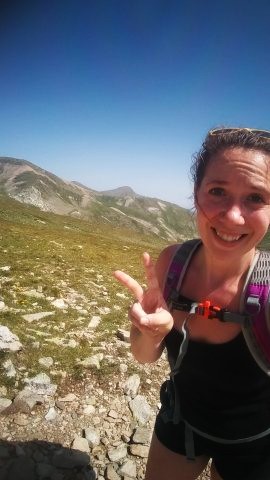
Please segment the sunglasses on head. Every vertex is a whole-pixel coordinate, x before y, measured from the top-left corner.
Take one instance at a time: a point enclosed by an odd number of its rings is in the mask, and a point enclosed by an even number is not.
[[[270,131],[266,130],[261,130],[249,128],[222,128],[218,129],[214,129],[209,131],[209,135],[211,136],[216,135],[224,135],[239,131],[249,132],[254,134],[260,138],[264,138],[265,139],[270,140]]]

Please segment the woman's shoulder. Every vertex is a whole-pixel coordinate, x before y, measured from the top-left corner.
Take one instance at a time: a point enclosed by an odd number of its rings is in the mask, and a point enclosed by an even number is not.
[[[157,263],[159,265],[162,267],[168,267],[176,253],[180,248],[181,247],[186,247],[183,249],[184,254],[188,255],[192,251],[196,249],[199,244],[201,244],[201,240],[196,238],[185,242],[183,243],[177,243],[168,245],[167,247],[162,250],[158,258]]]
[[[169,267],[171,263],[174,256],[179,248],[180,248],[181,244],[177,243],[176,244],[172,244],[164,248],[159,255],[159,256],[156,263],[156,272],[159,282],[161,288],[163,288],[165,282]]]

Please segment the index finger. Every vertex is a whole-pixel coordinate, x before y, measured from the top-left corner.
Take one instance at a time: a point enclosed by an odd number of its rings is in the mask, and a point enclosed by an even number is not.
[[[130,276],[123,272],[119,270],[118,270],[114,272],[114,277],[127,288],[128,288],[138,301],[141,302],[143,298],[144,291],[140,284],[134,279]]]
[[[148,287],[150,289],[158,289],[160,288],[155,268],[155,266],[151,259],[149,254],[145,251],[143,255],[143,260],[146,276]]]

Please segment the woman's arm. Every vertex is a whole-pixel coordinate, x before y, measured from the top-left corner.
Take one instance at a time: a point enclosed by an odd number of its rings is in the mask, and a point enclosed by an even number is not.
[[[143,253],[143,260],[146,276],[147,284],[148,288],[144,291],[140,284],[134,279],[123,272],[119,271],[114,272],[115,278],[133,293],[137,301],[131,306],[129,312],[129,317],[131,321],[131,330],[130,334],[131,346],[131,350],[136,360],[142,363],[150,363],[156,361],[161,355],[164,348],[164,339],[173,326],[173,319],[164,300],[162,291],[169,263],[176,248],[176,245],[168,247],[162,251],[155,266],[151,260],[149,254]]]

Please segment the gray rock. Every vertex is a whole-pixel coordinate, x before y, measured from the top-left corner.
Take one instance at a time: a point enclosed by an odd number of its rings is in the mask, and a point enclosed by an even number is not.
[[[84,429],[84,433],[85,437],[88,442],[89,445],[92,449],[94,446],[98,446],[100,443],[100,435],[98,431],[93,427],[88,427]]]
[[[10,399],[4,398],[0,398],[0,412],[4,411],[4,410],[12,404],[12,401]]]
[[[145,445],[135,444],[131,444],[129,448],[130,453],[135,456],[138,456],[142,458],[147,458],[148,456],[149,451],[149,447]]]
[[[96,315],[93,315],[88,325],[88,328],[93,329],[91,328],[96,328],[99,324],[101,320],[101,317]]]
[[[90,357],[88,357],[83,360],[78,362],[78,365],[80,365],[86,368],[95,368],[100,369],[100,362],[103,358],[103,354],[97,354]]]
[[[76,436],[72,442],[72,447],[74,450],[78,450],[87,454],[89,454],[90,450],[89,448],[89,444],[86,438],[80,437],[81,436]]]
[[[46,415],[45,414],[45,419],[48,421],[54,421],[57,417],[58,416],[57,412],[54,407],[50,407]]]
[[[150,419],[153,415],[153,412],[150,407],[145,397],[141,395],[137,395],[136,397],[129,402],[129,405],[134,417],[140,424],[145,425]]]
[[[123,465],[119,468],[118,473],[122,476],[127,476],[131,478],[136,478],[137,473],[136,464],[135,462],[131,460],[127,460],[127,461],[123,463]]]
[[[119,446],[113,449],[108,450],[108,455],[109,459],[113,462],[117,462],[127,456],[127,449],[126,445],[122,444],[119,445]]]
[[[3,368],[5,369],[5,373],[8,378],[12,378],[16,377],[16,370],[11,360],[9,359],[3,363]]]
[[[122,329],[118,329],[116,335],[117,333],[117,337],[121,340],[127,343],[130,343],[130,332],[126,330]]]
[[[52,396],[54,395],[57,389],[57,385],[51,384],[51,381],[49,377],[45,373],[41,373],[34,377],[29,379],[25,379],[25,383],[27,383],[27,387],[34,393],[41,395],[45,395]]]
[[[65,397],[60,397],[57,399],[61,402],[72,402],[76,400],[77,398],[76,394],[72,393],[67,394]]]
[[[42,404],[43,402],[43,397],[34,393],[29,389],[27,387],[17,394],[13,402],[12,406],[12,410],[15,412],[28,413],[33,409],[36,404]]]
[[[109,480],[121,480],[121,478],[117,473],[113,465],[111,464],[109,464],[106,469],[106,479]]]
[[[22,349],[22,345],[20,342],[18,337],[10,331],[8,327],[0,325],[0,351],[9,352],[13,352],[18,351]]]
[[[4,302],[2,301],[0,301],[0,311],[4,310],[6,306]]]
[[[152,432],[149,428],[137,427],[133,435],[132,440],[135,443],[144,444],[149,445],[151,438]]]
[[[7,388],[4,386],[0,386],[0,396],[2,397],[6,397],[7,393]]]
[[[68,304],[63,300],[65,299],[57,299],[51,302],[51,304],[57,308],[60,309],[64,309],[68,307]]]
[[[29,314],[22,315],[22,318],[28,322],[31,323],[31,322],[40,320],[48,316],[54,315],[56,313],[53,311],[49,311],[51,312],[41,312],[37,313]]]
[[[123,390],[125,394],[131,396],[129,397],[134,398],[137,394],[140,383],[140,378],[138,374],[133,374],[128,378],[123,387]]]
[[[40,357],[38,361],[40,365],[46,367],[46,368],[50,368],[53,364],[54,362],[52,357],[42,357],[41,359]]]

